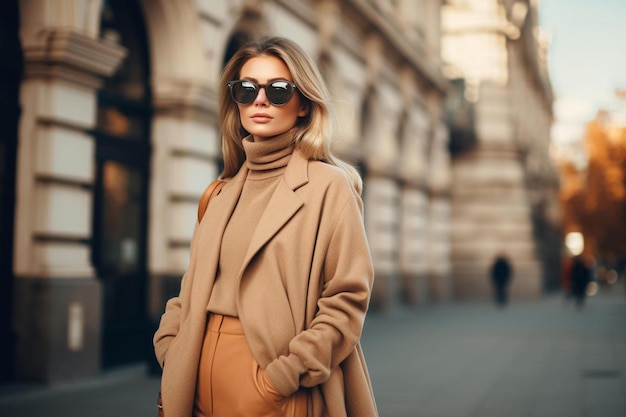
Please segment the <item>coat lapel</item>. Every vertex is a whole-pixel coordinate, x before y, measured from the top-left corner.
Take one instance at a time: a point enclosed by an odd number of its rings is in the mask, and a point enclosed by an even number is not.
[[[206,279],[200,279],[196,281],[203,287],[194,292],[195,296],[206,298],[206,302],[199,301],[200,305],[207,305],[212,287],[214,282],[219,262],[221,242],[227,224],[235,208],[243,187],[247,175],[248,169],[245,163],[235,176],[225,184],[220,193],[211,200],[208,207],[199,230],[200,235],[198,247],[195,251],[197,258],[197,273],[206,276]]]
[[[241,277],[247,266],[251,260],[256,254],[292,217],[305,204],[302,200],[294,191],[308,182],[308,172],[307,174],[308,160],[295,150],[288,164],[282,181],[279,182],[268,204],[263,213],[253,234],[238,277]]]
[[[203,297],[192,305],[207,305],[216,275],[222,239],[227,224],[236,206],[248,173],[248,167],[244,164],[237,174],[225,185],[221,191],[210,203],[199,231],[200,235],[198,247],[195,251],[197,258],[197,273],[207,277],[196,281],[202,286],[192,293],[192,297]],[[283,180],[280,181],[261,217],[258,225],[253,234],[239,273],[240,278],[250,261],[261,248],[275,235],[304,204],[300,197],[296,195],[295,190],[308,182],[308,160],[295,150],[286,169]]]

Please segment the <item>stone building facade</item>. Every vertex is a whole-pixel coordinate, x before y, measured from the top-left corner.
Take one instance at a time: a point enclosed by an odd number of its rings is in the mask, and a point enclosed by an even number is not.
[[[495,256],[504,252],[512,261],[514,272],[511,291],[513,297],[536,297],[558,280],[561,246],[558,206],[558,175],[550,159],[549,150],[553,95],[546,66],[546,41],[538,29],[537,0],[455,0],[445,2],[442,11],[442,56],[446,64],[445,73],[450,79],[463,79],[464,94],[472,108],[471,134],[452,134],[452,147],[458,149],[453,158],[452,203],[452,272],[454,293],[457,298],[481,299],[491,297],[489,270]]]
[[[3,173],[0,191],[3,230],[0,245],[13,255],[4,262],[0,293],[9,293],[7,319],[2,321],[4,370],[16,365],[14,379],[50,382],[94,374],[103,368],[151,358],[151,334],[168,297],[175,294],[186,265],[198,198],[205,186],[221,172],[216,93],[221,67],[240,45],[259,34],[276,34],[294,39],[318,62],[331,90],[338,115],[334,152],[359,168],[364,176],[365,220],[377,274],[372,306],[388,309],[405,300],[414,305],[451,297],[450,228],[452,175],[444,108],[448,83],[442,74],[440,51],[440,0],[235,0],[16,0],[3,3],[4,20],[13,22],[5,43],[12,46],[12,60],[2,60],[3,84],[20,86],[2,105],[14,132],[1,146]]]

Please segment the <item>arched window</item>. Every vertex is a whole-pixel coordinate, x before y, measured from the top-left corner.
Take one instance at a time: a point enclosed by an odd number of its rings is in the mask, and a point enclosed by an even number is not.
[[[401,111],[400,116],[397,123],[396,130],[396,135],[395,133],[398,149],[401,154],[405,143],[405,136],[407,133],[409,119],[408,116],[408,111],[405,107]]]
[[[223,59],[223,66],[225,66],[232,56],[244,45],[252,39],[248,34],[241,32],[235,32],[230,38],[226,47]]]
[[[369,128],[372,120],[371,116],[373,111],[374,103],[373,104],[375,93],[374,87],[370,86],[365,90],[364,98],[361,105],[360,129],[360,133],[361,140],[366,140],[369,136],[368,128]]]
[[[98,93],[98,107],[96,132],[96,177],[94,189],[94,204],[92,260],[104,290],[104,309],[103,366],[110,366],[144,360],[150,331],[147,310],[147,215],[151,147],[150,139],[151,99],[148,49],[142,13],[136,1],[106,0],[103,4],[101,19],[101,37],[127,48],[127,55],[119,69],[105,81]]]

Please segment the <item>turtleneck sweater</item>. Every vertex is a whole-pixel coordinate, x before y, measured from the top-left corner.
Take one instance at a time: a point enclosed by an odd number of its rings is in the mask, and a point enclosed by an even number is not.
[[[221,245],[220,256],[216,279],[207,308],[210,312],[237,317],[236,299],[237,279],[253,233],[284,172],[293,152],[293,132],[290,131],[271,139],[255,143],[250,135],[242,140],[246,157],[245,164],[249,170],[236,206],[229,220],[224,232]]]

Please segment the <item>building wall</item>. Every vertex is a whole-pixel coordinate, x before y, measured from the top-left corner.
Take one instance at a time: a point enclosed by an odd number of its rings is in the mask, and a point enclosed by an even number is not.
[[[90,263],[90,249],[92,204],[91,191],[94,179],[94,141],[88,130],[94,128],[96,93],[101,78],[111,75],[124,57],[124,51],[119,47],[96,40],[97,28],[89,17],[98,11],[88,2],[66,2],[58,9],[48,1],[22,1],[20,5],[20,37],[24,54],[24,71],[20,94],[21,113],[18,136],[14,248],[14,274],[15,278],[14,327],[17,334],[16,357],[16,377],[25,380],[54,381],[97,372],[99,367],[100,351],[100,287]]]
[[[167,298],[175,293],[186,265],[198,198],[206,185],[219,174],[219,142],[216,99],[217,81],[229,46],[235,40],[266,33],[286,36],[296,41],[318,61],[329,84],[339,119],[333,146],[338,155],[359,167],[364,174],[365,222],[377,274],[372,306],[391,309],[403,300],[415,305],[449,297],[451,293],[450,270],[450,161],[442,109],[446,86],[439,56],[439,0],[397,2],[353,0],[300,1],[140,0],[149,42],[153,114],[151,132],[152,157],[148,205],[148,316],[157,321]],[[128,51],[113,42],[99,38],[101,0],[69,0],[53,3],[43,0],[21,0],[21,39],[26,64],[20,100],[23,109],[19,133],[14,271],[16,279],[15,327],[18,334],[18,378],[45,381],[68,379],[96,373],[100,368],[102,320],[102,288],[91,262],[94,173],[94,128],[99,85],[116,71]]]
[[[460,298],[483,299],[491,297],[489,270],[495,256],[504,251],[512,260],[514,275],[511,290],[513,298],[537,297],[541,292],[547,278],[542,265],[540,245],[534,220],[535,190],[529,178],[537,175],[541,181],[550,181],[551,175],[547,150],[552,113],[552,94],[547,76],[536,63],[540,58],[539,41],[535,38],[537,9],[528,2],[469,0],[448,3],[442,10],[443,33],[442,52],[448,76],[465,78],[468,88],[466,96],[475,106],[477,143],[473,148],[454,156],[452,190],[453,219],[452,244],[452,259],[455,295]],[[533,168],[538,163],[542,168]]]
[[[550,84],[547,63],[548,39],[537,26],[537,2],[529,2],[519,39],[508,44],[509,57],[509,71],[511,75],[511,101],[519,104],[520,111],[515,112],[513,119],[516,141],[521,150],[521,158],[524,168],[533,224],[534,235],[537,242],[537,254],[541,264],[543,279],[543,289],[549,291],[560,287],[561,261],[563,242],[559,204],[559,186],[558,173],[550,153],[551,138],[553,92]],[[519,18],[524,9],[511,0],[504,3],[511,19]]]

